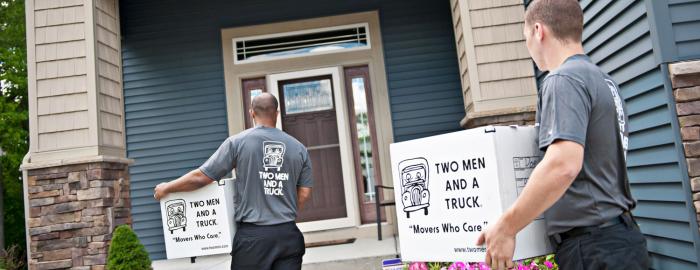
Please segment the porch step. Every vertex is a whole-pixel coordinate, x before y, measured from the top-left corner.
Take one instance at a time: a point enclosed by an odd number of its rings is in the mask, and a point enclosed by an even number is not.
[[[394,237],[389,237],[380,242],[375,238],[359,238],[354,243],[348,244],[318,247],[306,249],[306,253],[303,259],[304,263],[302,269],[306,270],[327,269],[341,270],[344,269],[381,269],[381,263],[383,259],[387,259],[396,258],[398,251],[398,239]]]
[[[302,265],[302,270],[325,270],[329,269],[338,270],[368,270],[381,269],[382,261],[386,259],[392,259],[396,256],[392,256],[382,256],[361,258],[335,261],[306,264]]]

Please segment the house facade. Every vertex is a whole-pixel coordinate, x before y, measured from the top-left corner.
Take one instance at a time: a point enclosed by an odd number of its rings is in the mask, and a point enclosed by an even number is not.
[[[377,238],[375,201],[393,199],[391,190],[375,194],[374,185],[392,185],[388,147],[392,143],[486,125],[533,124],[538,83],[545,75],[535,69],[525,47],[522,31],[526,0],[381,1],[262,1],[50,0],[26,1],[30,116],[30,152],[24,162],[28,249],[34,269],[76,268],[102,270],[113,227],[130,223],[153,260],[166,259],[159,202],[153,201],[153,187],[198,167],[213,153],[224,139],[254,125],[246,113],[251,98],[265,91],[276,95],[282,103],[278,126],[308,146],[316,180],[311,205],[301,213],[298,222],[308,244]],[[585,16],[584,47],[588,55],[619,83],[629,111],[630,145],[628,164],[632,191],[639,204],[634,213],[647,239],[654,269],[698,269],[700,242],[694,192],[700,188],[700,1],[683,0],[581,1]],[[396,236],[393,207],[381,208],[383,237]]]

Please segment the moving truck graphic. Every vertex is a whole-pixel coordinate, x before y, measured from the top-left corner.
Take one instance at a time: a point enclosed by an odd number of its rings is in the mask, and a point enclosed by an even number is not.
[[[263,166],[266,172],[269,169],[275,169],[279,172],[283,164],[285,151],[285,147],[284,143],[280,142],[272,141],[264,141],[263,144],[263,155],[264,153],[263,162]]]
[[[401,198],[407,218],[410,218],[410,213],[422,209],[427,216],[428,212],[430,194],[427,187],[428,187],[429,168],[428,161],[424,158],[420,157],[411,159],[404,160],[399,163],[398,167],[400,175],[402,187],[402,194]]]
[[[185,201],[181,199],[177,199],[173,200],[167,201],[165,206],[167,213],[167,220],[168,228],[172,234],[174,230],[182,229],[184,233],[186,229],[186,225],[187,221],[185,213]]]

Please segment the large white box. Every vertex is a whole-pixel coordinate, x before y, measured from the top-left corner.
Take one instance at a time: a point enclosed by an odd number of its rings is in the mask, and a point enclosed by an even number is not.
[[[235,233],[235,229],[233,201],[233,180],[219,180],[192,192],[182,192],[169,194],[161,199],[160,203],[166,251],[166,255],[168,259],[191,257],[228,253],[232,251],[232,237]]]
[[[390,148],[401,254],[405,261],[434,261],[451,262],[458,261],[481,262],[485,256],[485,247],[475,246],[478,236],[490,223],[495,222],[508,207],[513,204],[525,185],[530,174],[542,157],[537,145],[536,128],[528,126],[493,127],[489,126],[392,144]],[[544,219],[538,218],[517,234],[514,261],[547,254],[552,252],[545,230]]]

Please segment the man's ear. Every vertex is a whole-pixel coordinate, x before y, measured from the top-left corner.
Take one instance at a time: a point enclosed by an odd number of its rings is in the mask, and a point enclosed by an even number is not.
[[[545,30],[543,25],[540,23],[538,22],[533,24],[532,30],[534,33],[534,35],[533,35],[536,40],[541,42],[544,38],[545,34]]]

